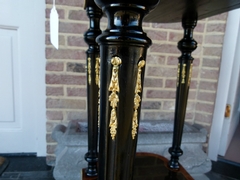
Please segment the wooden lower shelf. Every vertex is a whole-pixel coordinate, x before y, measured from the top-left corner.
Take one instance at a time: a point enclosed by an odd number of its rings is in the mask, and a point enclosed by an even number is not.
[[[133,180],[144,180],[148,179],[165,180],[194,180],[181,165],[179,170],[173,170],[169,168],[168,167],[167,163],[169,163],[167,159],[159,155],[148,153],[137,153],[135,160],[135,164]],[[83,168],[82,173],[82,179],[85,180],[97,180],[97,177],[90,177],[86,176],[85,171]]]

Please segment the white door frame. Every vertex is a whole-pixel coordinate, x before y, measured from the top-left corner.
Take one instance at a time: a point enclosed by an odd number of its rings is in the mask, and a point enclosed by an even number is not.
[[[32,26],[35,26],[35,33],[36,33],[38,37],[36,37],[35,42],[36,47],[35,48],[33,53],[35,58],[36,63],[35,61],[34,75],[35,73],[34,81],[36,82],[34,85],[35,88],[33,93],[34,93],[35,102],[39,102],[37,103],[39,104],[35,103],[34,111],[34,115],[33,119],[35,120],[36,140],[36,148],[37,156],[46,156],[46,102],[46,94],[45,73],[46,60],[45,55],[45,10],[46,6],[45,1],[44,1],[35,0],[31,2],[34,3],[34,7],[35,15],[36,20],[34,25]]]
[[[229,12],[227,21],[225,34],[223,46],[222,56],[218,85],[214,111],[212,124],[210,133],[208,153],[208,157],[212,160],[216,161],[219,153],[220,144],[224,121],[224,117],[229,91],[233,66],[234,58],[236,58],[235,56],[236,48],[240,48],[240,42],[236,41],[240,35],[240,26],[239,22],[240,18],[240,10],[238,9]],[[240,57],[237,58],[240,59]]]

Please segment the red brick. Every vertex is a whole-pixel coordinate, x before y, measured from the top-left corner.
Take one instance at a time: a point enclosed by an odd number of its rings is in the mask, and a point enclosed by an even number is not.
[[[46,142],[48,143],[52,143],[56,142],[53,138],[52,140],[51,134],[46,134]]]
[[[59,35],[59,45],[65,45],[65,37],[61,35]],[[45,44],[47,45],[51,45],[50,36],[51,35],[46,34],[45,39]]]
[[[176,88],[176,79],[166,79],[165,83],[165,87],[168,88]]]
[[[50,154],[54,154],[55,153],[56,145],[47,145],[47,153]]]
[[[196,91],[191,89],[189,90],[188,99],[195,100],[197,95]]]
[[[172,112],[159,112],[161,111],[155,112],[155,111],[153,112],[144,112],[142,113],[143,115],[141,119],[146,120],[173,120],[174,118],[174,113]]]
[[[46,58],[49,59],[70,59],[75,60],[86,59],[86,55],[84,50],[74,49],[61,49],[57,50],[53,48],[46,48]]]
[[[177,44],[175,45],[163,43],[164,44],[158,44],[154,43],[150,48],[150,52],[166,53],[173,54],[180,54],[180,52],[177,47]]]
[[[183,33],[183,29],[181,23],[154,23],[151,25],[155,28],[169,29],[172,30],[182,30]],[[203,23],[199,22],[196,27],[195,26],[194,32],[203,32],[205,27],[205,23]]]
[[[86,107],[86,102],[85,100],[75,99],[55,99],[47,98],[46,103],[46,107],[50,109],[52,108],[69,109],[85,109]]]
[[[71,88],[67,88],[67,95],[70,96],[75,96],[86,97],[87,96],[87,92],[86,88],[79,88],[69,87]]]
[[[157,101],[145,101],[143,100],[142,102],[141,109],[160,109],[161,105],[161,102]]]
[[[144,87],[162,87],[163,85],[163,80],[162,79],[152,78],[145,78],[144,83]]]
[[[68,41],[68,45],[71,46],[85,46],[86,47],[87,46],[86,42],[85,42],[83,37],[77,36],[69,36],[67,40]]]
[[[46,84],[57,84],[74,85],[86,85],[86,77],[84,76],[68,75],[62,75],[50,74],[46,74]]]
[[[214,105],[213,104],[209,104],[197,102],[196,107],[196,111],[204,112],[209,113],[213,113],[214,107]]]
[[[176,68],[162,67],[158,66],[160,67],[147,67],[147,71],[146,75],[149,76],[165,77],[176,77],[177,73],[177,66]]]
[[[70,10],[69,12],[68,19],[73,20],[80,20],[83,21],[81,20],[88,21],[89,21],[89,18],[88,18],[85,10]]]
[[[163,90],[147,90],[146,95],[147,98],[155,98],[170,99],[174,99],[176,95],[176,92],[175,91]]]
[[[196,121],[204,123],[211,123],[212,121],[212,117],[214,116],[207,114],[195,112],[195,121]]]
[[[68,111],[67,114],[67,120],[87,120],[87,112],[85,111]]]
[[[63,112],[61,111],[47,111],[46,113],[48,121],[49,120],[63,120]]]
[[[47,86],[46,89],[46,95],[49,96],[63,96],[64,94],[63,87],[59,86],[61,87],[51,87]]]
[[[208,23],[207,26],[207,32],[212,32],[210,33],[215,32],[225,32],[225,30],[226,24],[224,23]]]
[[[182,30],[182,27],[181,23],[152,23],[152,27],[155,28],[167,29],[178,30]]]
[[[216,94],[217,93],[205,92],[198,92],[198,100],[210,102],[215,102]]]
[[[47,62],[46,65],[46,71],[63,71],[64,70],[64,66],[63,62]]]
[[[84,0],[56,0],[56,5],[61,5],[74,6],[83,7],[84,5]],[[52,4],[52,0],[46,0],[46,4]]]
[[[221,61],[220,58],[214,58],[216,59],[208,58],[203,58],[202,62],[202,66],[205,67],[215,67],[219,68],[220,66]]]
[[[178,66],[178,62],[179,62],[178,56],[169,56],[167,59],[167,65],[175,65],[177,67]],[[180,57],[180,54],[179,55]]]
[[[204,47],[203,50],[203,54],[206,56],[221,56],[222,54],[222,47]]]
[[[84,34],[88,28],[88,25],[86,24],[77,23],[61,22],[60,20],[59,25],[59,32],[61,33],[65,33],[80,34]]]
[[[58,7],[56,8],[59,16],[59,19],[64,19],[65,17],[65,10],[63,9],[59,9]],[[48,20],[50,18],[50,14],[51,10],[52,9],[48,8],[45,10],[45,15]]]
[[[210,79],[212,79],[217,80],[219,76],[219,70],[213,69],[206,69],[202,68],[201,71],[201,78]]]
[[[224,35],[206,35],[205,38],[205,44],[223,44]]]
[[[67,63],[67,71],[70,72],[85,73],[85,64],[78,63],[74,63],[71,62]]]
[[[154,55],[149,53],[149,55],[147,57],[147,65],[150,64],[159,64],[160,65],[165,64],[165,61],[166,57],[164,56],[158,55]]]
[[[217,82],[212,82],[204,81],[200,81],[199,88],[200,89],[205,90],[209,90],[216,91],[217,89]]]
[[[175,100],[173,101],[167,101],[163,102],[163,110],[166,110],[175,111]]]
[[[167,32],[165,31],[161,31],[149,30],[144,31],[146,32],[148,37],[152,40],[157,41],[162,41],[167,40]]]
[[[46,125],[46,131],[48,132],[52,132],[55,127],[60,123],[56,122],[52,123],[54,122],[47,122]]]

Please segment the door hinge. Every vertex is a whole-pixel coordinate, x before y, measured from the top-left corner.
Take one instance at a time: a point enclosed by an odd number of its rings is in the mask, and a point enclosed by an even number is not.
[[[230,104],[227,104],[226,106],[225,113],[225,117],[230,117],[231,113],[231,108]]]

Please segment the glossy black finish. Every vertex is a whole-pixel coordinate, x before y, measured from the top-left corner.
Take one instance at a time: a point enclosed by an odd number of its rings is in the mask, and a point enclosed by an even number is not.
[[[192,51],[194,51],[197,47],[197,42],[193,38],[193,30],[197,23],[197,13],[193,10],[193,11],[189,10],[183,15],[182,24],[184,31],[184,36],[182,40],[178,44],[178,49],[183,53],[179,58],[178,72],[177,87],[176,96],[175,115],[174,122],[173,141],[172,146],[169,150],[171,157],[169,164],[170,168],[177,169],[180,167],[179,162],[178,163],[179,157],[184,153],[181,149],[181,143],[183,131],[185,117],[188,97],[189,88],[191,79],[192,69],[192,63],[194,59],[191,55]],[[192,4],[191,7],[194,7]]]
[[[160,0],[160,1],[156,8],[144,18],[144,22],[166,23],[177,22],[181,22],[182,18],[182,16],[185,12],[186,6],[187,8],[186,3],[188,3],[188,0]],[[240,8],[240,1],[238,0],[191,0],[192,5],[194,3],[193,9],[198,13],[198,19],[202,19],[205,18],[222,13],[235,9]]]
[[[88,151],[85,156],[85,158],[88,163],[88,167],[86,170],[86,174],[89,176],[97,176],[98,149],[98,94],[99,88],[96,82],[96,73],[95,69],[97,58],[100,58],[99,51],[99,47],[95,40],[98,35],[101,34],[100,26],[100,18],[102,17],[102,13],[101,9],[97,7],[93,0],[87,0],[85,7],[88,16],[90,20],[89,22],[90,26],[88,30],[85,34],[85,40],[89,47],[86,53],[87,55],[87,62],[86,60],[87,67],[86,72],[87,70],[87,95],[88,107],[87,105],[88,111]]]
[[[100,44],[101,64],[101,83],[100,92],[101,96],[100,103],[100,124],[99,169],[98,180],[131,180],[133,175],[133,163],[136,150],[137,136],[132,140],[132,122],[134,111],[134,100],[138,69],[138,64],[141,60],[145,60],[147,48],[151,45],[151,41],[142,30],[142,22],[143,16],[149,11],[149,6],[146,7],[145,4],[139,4],[138,1],[127,1],[124,3],[118,3],[121,1],[107,1],[97,0],[96,3],[100,5],[108,17],[108,28],[97,38],[97,42]],[[117,123],[117,133],[115,139],[112,139],[109,126],[112,107],[110,106],[109,97],[112,91],[109,91],[109,87],[111,79],[113,66],[111,62],[111,59],[116,56],[120,58],[122,62],[119,66],[118,70],[119,82],[119,90],[118,94],[119,100],[116,110]],[[143,87],[144,68],[143,66],[141,75]],[[149,5],[156,3],[158,1],[148,0]],[[140,114],[140,108],[139,106],[138,119]]]

